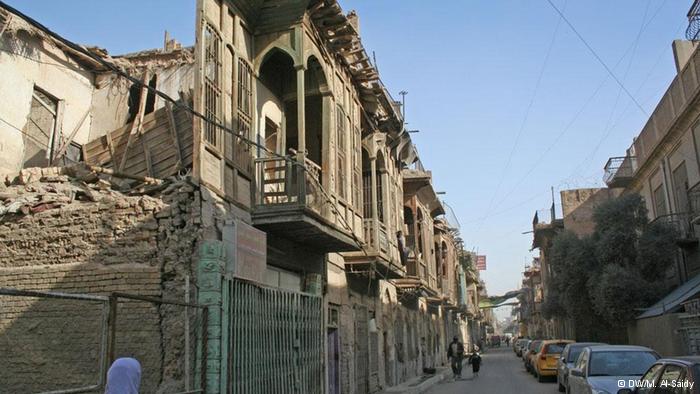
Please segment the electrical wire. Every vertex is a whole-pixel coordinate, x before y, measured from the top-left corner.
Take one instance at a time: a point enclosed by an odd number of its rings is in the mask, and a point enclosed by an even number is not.
[[[511,195],[515,192],[535,169],[540,165],[544,158],[570,129],[601,90],[610,76],[608,73],[606,76],[584,103],[582,107],[577,111],[571,121],[567,123],[566,127],[557,135],[553,141],[544,151],[526,173],[521,177],[514,187],[509,190],[500,201],[494,207],[499,207]],[[647,21],[642,30],[646,30],[657,16],[666,2],[665,0],[656,10],[650,19]],[[619,64],[620,65],[634,47],[634,43],[631,44],[619,59],[614,66],[615,69]]]
[[[520,125],[519,129],[503,170],[496,188],[486,210],[486,212],[490,211],[501,187],[512,162],[512,160],[528,120],[545,72],[552,50],[556,41],[557,34],[561,24],[562,18],[560,17],[557,22],[550,41],[537,78],[533,92],[528,104],[522,121]],[[477,231],[483,226],[483,221],[478,224]],[[564,4],[564,10],[566,7],[566,1]]]
[[[552,0],[546,0],[551,6],[561,17],[567,24],[575,34],[582,42],[587,48],[598,62],[603,66],[608,73],[628,96],[635,104],[639,108],[641,112],[648,116],[648,114],[635,98],[618,78],[610,68],[597,53],[585,39],[578,31],[574,26],[565,16],[553,2]]]

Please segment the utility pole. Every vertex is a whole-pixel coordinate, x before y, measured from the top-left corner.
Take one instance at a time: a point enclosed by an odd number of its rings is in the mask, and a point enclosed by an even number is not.
[[[406,123],[405,102],[405,97],[408,93],[407,91],[403,90],[398,93],[402,96],[402,116],[404,121],[404,125]]]

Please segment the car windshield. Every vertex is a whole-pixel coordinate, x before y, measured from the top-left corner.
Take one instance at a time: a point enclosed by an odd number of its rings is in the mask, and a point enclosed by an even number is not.
[[[578,358],[581,353],[585,348],[586,347],[577,346],[579,347],[574,347],[570,348],[567,361],[570,362],[575,362]]]
[[[561,354],[564,349],[566,345],[566,343],[550,343],[552,344],[548,344],[544,352],[548,354]]]
[[[588,376],[618,376],[643,375],[650,366],[658,359],[654,353],[646,351],[602,351],[600,352],[592,352],[590,359]]]

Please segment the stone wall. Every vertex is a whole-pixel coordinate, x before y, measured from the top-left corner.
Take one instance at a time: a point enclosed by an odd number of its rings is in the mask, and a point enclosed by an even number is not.
[[[201,236],[201,195],[198,187],[187,178],[169,180],[160,185],[128,190],[128,184],[116,179],[100,179],[90,171],[53,168],[24,170],[12,186],[0,188],[0,286],[24,289],[107,295],[114,291],[185,301],[185,276],[191,275],[193,288],[197,284],[192,267],[193,253]],[[0,379],[3,383],[0,393],[66,388],[96,383],[99,334],[102,320],[100,303],[57,300],[41,300],[1,296],[0,309]],[[118,308],[116,356],[136,356],[143,365],[143,392],[173,392],[183,388],[184,372],[184,328],[185,316],[183,307],[122,300]],[[193,335],[197,313],[190,313]],[[194,357],[194,339],[190,355]]]

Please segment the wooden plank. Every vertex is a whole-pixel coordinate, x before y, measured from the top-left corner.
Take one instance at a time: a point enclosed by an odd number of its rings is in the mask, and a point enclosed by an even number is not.
[[[154,171],[153,173],[153,168],[151,160],[151,155],[147,142],[142,137],[141,141],[143,150],[144,157],[145,159],[148,176],[153,177]]]
[[[169,128],[171,133],[173,142],[176,150],[178,161],[181,165],[182,161],[182,157],[181,146],[177,127],[171,103],[166,101],[165,108],[168,121]]]
[[[105,136],[105,140],[110,154],[110,161],[112,164],[112,166],[116,166],[113,142],[109,133],[108,132]]]
[[[88,108],[83,115],[80,120],[60,147],[54,157],[54,162],[63,155],[66,151],[68,147],[73,140],[78,131],[82,126],[85,120],[90,113],[90,108]]]
[[[127,141],[125,149],[120,163],[118,168],[121,172],[126,163],[126,155],[129,149],[133,139],[135,135],[139,133],[142,127],[146,101],[147,93],[146,85],[148,80],[148,76],[149,72],[145,72],[142,78],[142,86],[140,94],[139,108],[136,117],[135,121],[132,123],[130,132]]]

